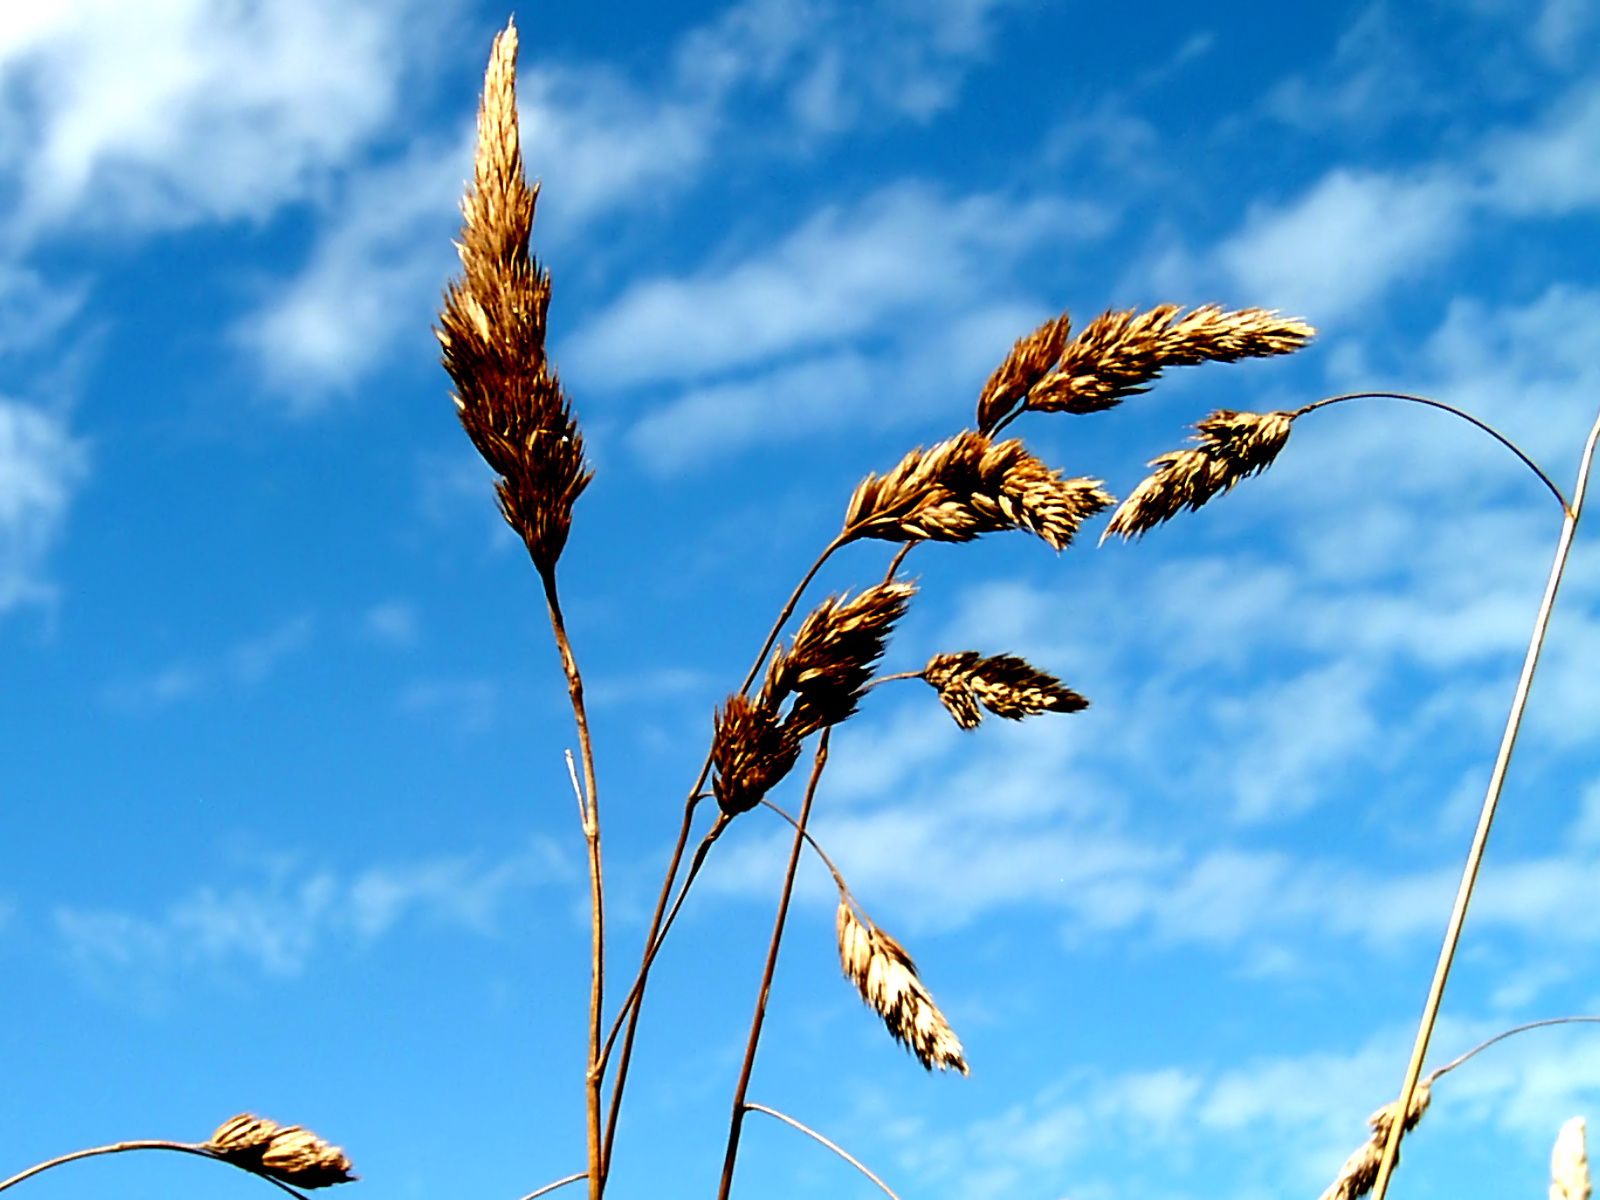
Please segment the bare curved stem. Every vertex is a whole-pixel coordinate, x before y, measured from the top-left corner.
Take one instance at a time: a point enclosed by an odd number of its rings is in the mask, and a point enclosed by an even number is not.
[[[820,777],[826,765],[831,728],[824,728],[819,738],[784,877],[780,898],[742,1065],[733,1100],[728,1142],[723,1169],[719,1185],[718,1200],[728,1200],[746,1106],[745,1099],[762,1028],[804,838],[804,833]]]
[[[541,1187],[521,1198],[521,1200],[534,1200],[567,1185],[588,1178],[588,1172],[580,1172],[552,1182]]]
[[[1402,1114],[1409,1112],[1481,861],[1551,613],[1584,500],[1590,468],[1600,433],[1600,416],[1596,418],[1585,445],[1570,507],[1563,505],[1565,514],[1555,556],[1537,617],[1458,890],[1395,1111]],[[1372,1195],[1374,1200],[1383,1200],[1397,1156],[1404,1122],[1396,1119],[1391,1125]]]
[[[159,1150],[190,1154],[223,1163],[260,1179],[301,1200],[309,1200],[302,1192],[275,1178],[250,1169],[219,1154],[202,1145],[162,1140],[138,1140],[123,1142],[72,1152],[35,1165],[0,1182],[0,1191],[6,1190],[27,1179],[64,1164],[90,1157],[145,1150]]]
[[[748,1101],[744,1106],[747,1111],[755,1111],[767,1114],[787,1124],[817,1141],[848,1162],[868,1178],[893,1200],[900,1200],[893,1191],[875,1174],[858,1160],[829,1139],[787,1115],[769,1107]]]
[[[664,936],[667,908],[692,828],[693,816],[713,765],[709,750],[685,802],[683,817],[648,930],[638,973],[616,1020],[627,1020],[616,1064],[616,1073],[604,1131],[602,1152],[598,1171],[603,1189],[605,1175],[609,1170],[611,1152],[650,968]],[[829,558],[850,540],[848,531],[840,533],[827,545],[800,580],[779,613],[738,691],[741,695],[747,692],[804,592]],[[674,914],[681,904],[693,875],[688,877],[673,907]],[[616,1034],[606,1038],[607,1054]],[[904,551],[895,559],[896,564],[904,558]]]
[[[604,909],[599,816],[592,742],[587,718],[582,680],[565,627],[559,602],[553,567],[540,570],[552,629],[568,687],[569,697],[576,725],[583,771],[583,788],[578,797],[587,852],[591,897],[591,980],[588,1031],[588,1053],[585,1088],[589,1194],[592,1200],[600,1200],[603,1191],[601,1111],[603,1074],[599,1059],[603,1010],[604,968]]]
[[[1508,449],[1542,481],[1559,503],[1564,514],[1571,515],[1572,510],[1559,488],[1539,466],[1514,443],[1482,420],[1450,404],[1429,398],[1411,394],[1388,392],[1356,392],[1325,398],[1304,406],[1289,415],[1295,419],[1323,407],[1352,400],[1370,398],[1391,399],[1420,404],[1442,410],[1464,420],[1490,435]]]
[[[1576,1015],[1543,1019],[1519,1025],[1503,1031],[1485,1040],[1429,1074],[1424,1082],[1430,1087],[1438,1078],[1462,1065],[1473,1057],[1503,1040],[1527,1031],[1544,1027],[1575,1023],[1600,1023],[1600,1016]]]
[[[768,800],[763,799],[760,804],[777,814],[801,835],[826,866],[842,894],[849,896],[851,893],[840,872],[809,830],[802,828],[799,823],[782,808]]]

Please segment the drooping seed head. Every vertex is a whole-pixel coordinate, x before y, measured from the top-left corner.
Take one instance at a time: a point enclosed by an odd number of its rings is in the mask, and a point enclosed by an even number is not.
[[[1260,414],[1219,410],[1196,423],[1195,447],[1165,453],[1149,463],[1157,469],[1134,489],[1117,509],[1100,540],[1117,534],[1129,540],[1168,520],[1185,509],[1194,510],[1243,479],[1266,469],[1287,443],[1294,415],[1282,411]]]
[[[721,811],[729,818],[751,810],[792,769],[800,750],[800,739],[779,722],[775,708],[734,693],[716,713],[712,753],[714,770],[713,791]]]
[[[1369,1193],[1375,1184],[1398,1105],[1397,1101],[1382,1107],[1369,1117],[1370,1135],[1367,1141],[1348,1158],[1335,1179],[1319,1200],[1358,1200]],[[1430,1104],[1431,1092],[1428,1083],[1420,1081],[1414,1091],[1402,1129],[1402,1136],[1415,1128]]]
[[[247,1171],[272,1178],[296,1187],[313,1189],[356,1180],[351,1162],[338,1147],[331,1145],[310,1131],[298,1126],[283,1127],[270,1120],[246,1113],[235,1116],[218,1127],[203,1147],[218,1157]]]
[[[954,1069],[965,1075],[969,1073],[960,1042],[918,977],[912,960],[897,942],[873,924],[857,916],[851,903],[842,894],[835,922],[842,969],[869,1006],[879,1014],[891,1036],[908,1047],[926,1069]]]
[[[983,717],[978,705],[1005,719],[1017,720],[1046,712],[1075,712],[1087,708],[1089,701],[1046,673],[1038,671],[1022,659],[1008,655],[984,657],[973,650],[931,657],[920,676],[936,689],[940,700],[962,729],[975,729]]]

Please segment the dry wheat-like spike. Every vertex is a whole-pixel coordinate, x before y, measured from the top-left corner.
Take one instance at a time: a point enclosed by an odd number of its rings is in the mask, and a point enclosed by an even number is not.
[[[904,612],[916,588],[908,583],[887,582],[867,589],[853,599],[831,596],[805,617],[788,646],[777,649],[769,663],[759,701],[773,711],[791,693],[796,698],[784,726],[798,740],[826,726],[838,724],[852,715],[893,628]]]
[[[1267,469],[1287,442],[1294,415],[1282,411],[1260,414],[1217,410],[1197,423],[1196,448],[1167,452],[1149,463],[1157,469],[1132,491],[1114,513],[1101,539],[1115,535],[1130,539],[1175,516],[1184,509],[1196,510],[1219,493],[1230,489],[1240,480]]]
[[[864,999],[880,1015],[890,1035],[907,1046],[926,1069],[954,1069],[965,1075],[969,1073],[959,1041],[918,977],[912,959],[894,939],[856,914],[850,901],[841,893],[836,925],[842,970]]]
[[[913,450],[885,475],[870,474],[856,487],[846,511],[844,539],[872,538],[900,542],[924,540],[964,542],[986,533],[1019,528],[1036,534],[1058,551],[1068,545],[1082,521],[1114,503],[1097,480],[1081,478],[1066,479],[1027,452],[1019,440],[993,442],[987,435],[968,430],[929,448]]]
[[[270,1120],[246,1113],[234,1117],[220,1125],[204,1146],[215,1155],[234,1165],[297,1187],[313,1189],[356,1180],[351,1162],[338,1147],[331,1145],[310,1131],[298,1126],[283,1127]]]
[[[1563,1124],[1553,1147],[1551,1161],[1551,1183],[1549,1189],[1549,1200],[1590,1200],[1591,1186],[1586,1151],[1586,1129],[1584,1117],[1573,1117]]]
[[[1088,708],[1088,700],[1016,656],[1004,655],[984,657],[972,650],[933,656],[922,671],[920,676],[938,691],[939,699],[962,729],[975,729],[983,719],[979,704],[1000,717],[1016,720],[1046,712],[1075,712]]]
[[[1018,344],[1006,362],[1019,361],[991,397],[987,387],[979,409],[979,427],[987,433],[1014,411],[1088,413],[1112,407],[1128,396],[1147,390],[1166,367],[1287,354],[1304,347],[1316,332],[1302,321],[1258,308],[1228,311],[1209,304],[1181,315],[1180,305],[1161,305],[1144,312],[1109,310],[1097,317],[1059,351],[1059,361],[1041,371],[1038,358],[1049,350],[1055,331],[1043,327]],[[1028,384],[1025,393],[1016,394],[1023,381]]]
[[[1057,367],[1070,335],[1071,325],[1069,314],[1063,313],[1060,317],[1049,319],[1030,334],[1018,339],[1004,361],[992,373],[981,392],[977,407],[978,429],[987,434],[1025,402],[1030,392]]]
[[[1347,1159],[1336,1178],[1318,1200],[1357,1200],[1370,1192],[1375,1183],[1398,1104],[1397,1100],[1372,1113],[1368,1121],[1372,1131],[1368,1140]],[[1426,1081],[1417,1083],[1402,1129],[1402,1134],[1411,1133],[1429,1106],[1432,1094]]]
[[[753,701],[734,693],[716,713],[712,753],[714,770],[713,791],[720,809],[729,818],[753,809],[792,768],[800,750],[800,737],[779,721],[775,707],[760,700]]]
[[[528,250],[538,189],[527,185],[520,151],[515,93],[516,30],[511,24],[494,40],[478,116],[478,138],[473,182],[462,203],[463,223],[459,249],[463,277],[448,284],[438,329],[444,365],[455,385],[459,419],[475,446],[498,476],[497,493],[505,520],[520,534],[540,572],[552,570],[566,542],[573,504],[590,480],[577,423],[545,352],[546,317],[550,294],[549,278]]]

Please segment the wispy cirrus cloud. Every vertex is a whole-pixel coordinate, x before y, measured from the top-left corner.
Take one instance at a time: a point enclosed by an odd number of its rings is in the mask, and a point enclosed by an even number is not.
[[[23,603],[48,601],[55,593],[46,573],[47,556],[61,535],[74,494],[87,477],[89,462],[87,444],[71,433],[63,416],[45,408],[0,398],[0,615]]]

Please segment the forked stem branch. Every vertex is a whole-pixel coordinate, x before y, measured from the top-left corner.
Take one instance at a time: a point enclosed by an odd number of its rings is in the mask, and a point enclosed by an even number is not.
[[[1409,1112],[1469,903],[1552,610],[1584,500],[1589,473],[1600,431],[1600,416],[1596,418],[1584,447],[1571,505],[1563,502],[1564,518],[1556,552],[1532,634],[1436,967],[1395,1112],[1402,1114]],[[1373,1200],[1383,1200],[1397,1156],[1404,1120],[1393,1120],[1372,1193]]]
[[[819,737],[783,880],[780,898],[742,1065],[733,1100],[728,1141],[717,1200],[728,1200],[738,1149],[744,1114],[747,1110],[746,1095],[758,1046],[798,866],[804,843],[805,830],[820,777],[826,764],[831,728],[824,728]]]

